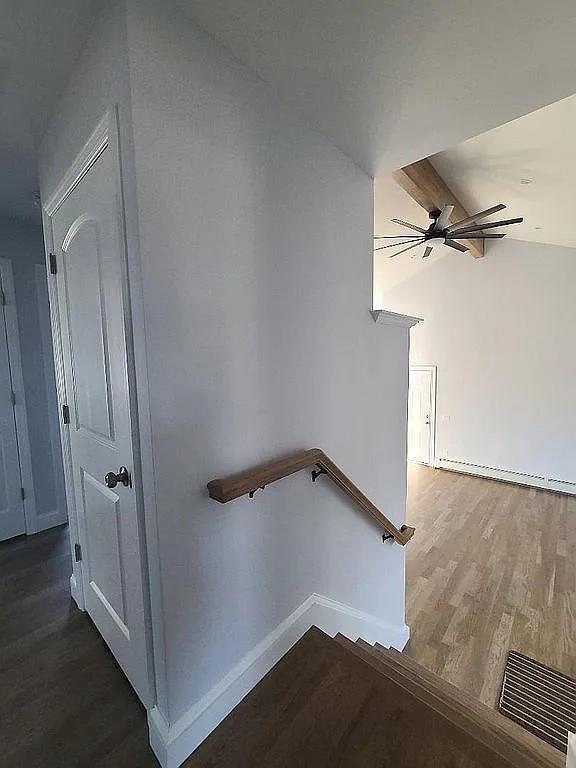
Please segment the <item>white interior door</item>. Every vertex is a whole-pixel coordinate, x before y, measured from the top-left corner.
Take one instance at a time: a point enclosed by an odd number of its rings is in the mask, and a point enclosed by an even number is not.
[[[434,429],[435,407],[435,368],[431,366],[411,366],[409,377],[408,432],[408,460],[415,462],[430,465],[434,464]]]
[[[86,609],[141,698],[146,699],[148,687],[142,557],[143,543],[133,482],[133,438],[128,379],[125,320],[122,284],[123,260],[123,229],[120,200],[117,190],[117,167],[114,147],[107,145],[82,178],[51,215],[53,244],[57,261],[57,290],[66,394],[68,399],[71,463],[82,560],[82,577]]]
[[[8,539],[26,532],[26,526],[22,493],[22,487],[13,398],[12,393],[13,388],[10,367],[5,314],[3,305],[0,309],[0,541]]]

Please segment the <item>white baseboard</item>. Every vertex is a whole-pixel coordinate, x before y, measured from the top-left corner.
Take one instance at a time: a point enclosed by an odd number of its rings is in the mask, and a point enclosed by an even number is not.
[[[70,587],[71,595],[75,602],[77,606],[80,610],[84,610],[83,604],[80,598],[75,574],[70,575]]]
[[[434,467],[477,476],[554,491],[576,496],[576,482],[560,480],[522,473],[510,470],[500,469],[459,461],[444,458],[436,460]]]
[[[244,697],[285,654],[311,626],[316,626],[330,635],[341,633],[354,640],[360,637],[371,643],[376,642],[402,650],[409,640],[410,632],[407,625],[394,626],[321,595],[313,594],[255,647],[212,689],[187,712],[174,723],[169,724],[157,707],[149,712],[148,718],[151,746],[162,768],[177,768]]]
[[[35,528],[34,533],[38,533],[63,524],[67,522],[67,514],[65,510],[55,509],[35,516]]]

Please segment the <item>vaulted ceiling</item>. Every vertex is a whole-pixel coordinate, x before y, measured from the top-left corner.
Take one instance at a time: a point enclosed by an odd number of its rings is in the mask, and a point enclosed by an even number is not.
[[[317,126],[369,173],[375,174],[403,166],[576,92],[576,57],[574,51],[576,20],[573,0],[556,0],[552,5],[536,0],[441,0],[337,0],[177,0],[183,9],[264,79],[272,83],[281,98],[309,116]]]
[[[509,208],[500,218],[521,215],[525,218],[522,224],[508,228],[507,237],[517,239],[572,247],[576,247],[576,227],[574,216],[576,195],[576,96],[572,96],[474,138],[434,156],[431,161],[451,189],[470,211],[478,211],[498,202],[505,202]]]
[[[576,28],[573,0],[556,0],[553,11],[540,0],[443,0],[442,4],[421,0],[232,0],[177,0],[182,9],[256,73],[269,82],[282,100],[304,115],[369,174],[389,170],[455,145],[468,138],[573,93],[576,80],[576,58],[573,53]],[[28,216],[35,184],[35,154],[40,137],[102,2],[91,0],[0,0],[0,211]]]
[[[573,212],[576,199],[576,150],[573,139],[576,134],[576,96],[572,96],[477,136],[430,158],[435,168],[466,209],[474,214],[502,201],[509,207],[491,220],[520,216],[524,217],[524,223],[492,231],[506,233],[506,238],[576,248],[576,229]],[[390,218],[398,218],[426,228],[429,224],[427,212],[398,185],[390,173],[375,177],[375,234],[402,234],[405,229],[391,222]],[[429,258],[423,259],[423,246],[390,260],[389,255],[402,248],[398,247],[375,252],[376,279],[381,290],[383,285],[389,290],[442,259],[473,258],[468,254],[461,254],[445,249],[435,249]],[[486,244],[486,259],[498,253],[499,241]]]

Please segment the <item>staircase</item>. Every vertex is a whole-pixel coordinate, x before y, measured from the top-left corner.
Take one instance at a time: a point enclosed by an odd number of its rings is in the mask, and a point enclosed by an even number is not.
[[[439,768],[559,768],[565,765],[564,755],[489,708],[439,678],[402,653],[360,641],[354,643],[342,636],[330,638],[314,626],[301,639],[219,726],[185,763],[186,768],[410,768],[430,767]]]

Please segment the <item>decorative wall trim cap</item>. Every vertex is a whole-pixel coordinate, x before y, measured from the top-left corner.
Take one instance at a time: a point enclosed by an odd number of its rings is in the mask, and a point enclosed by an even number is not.
[[[416,317],[393,312],[382,309],[376,309],[369,311],[374,321],[374,322],[410,328],[423,321],[423,318]]]
[[[115,109],[110,109],[104,115],[80,152],[54,191],[44,203],[43,208],[48,216],[52,216],[77,186],[104,150],[108,147],[111,132],[115,129]]]

